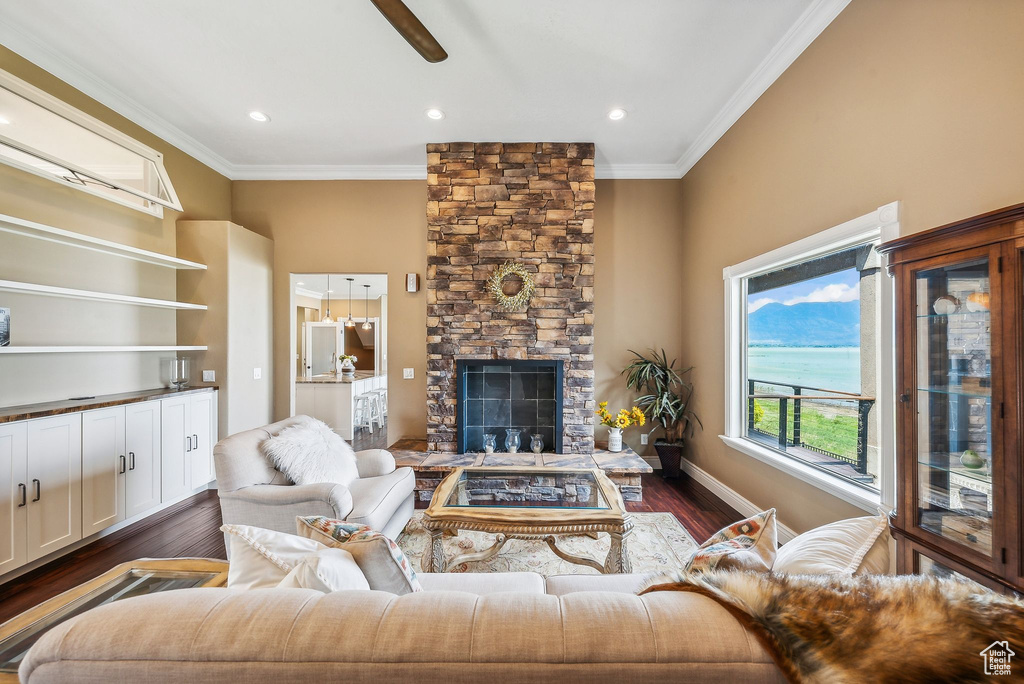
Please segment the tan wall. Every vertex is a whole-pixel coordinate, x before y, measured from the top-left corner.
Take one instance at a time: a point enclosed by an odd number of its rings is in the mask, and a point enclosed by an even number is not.
[[[214,370],[220,389],[220,434],[225,436],[270,423],[272,416],[272,323],[271,314],[273,243],[264,237],[228,221],[180,221],[178,225],[178,250],[180,257],[208,264],[208,270],[184,270],[178,272],[178,291],[180,296],[209,307],[205,314],[197,316],[185,311],[178,314],[179,342],[208,346],[208,351],[197,353],[193,376],[201,377],[201,370]],[[253,368],[262,368],[262,378],[253,378]]]
[[[595,217],[595,400],[609,402],[609,410],[631,405],[634,395],[627,391],[621,371],[631,360],[630,348],[644,354],[649,348],[664,349],[670,358],[678,358],[681,365],[689,361],[682,354],[683,311],[678,303],[685,298],[680,260],[684,249],[683,212],[678,180],[598,180]],[[643,428],[631,428],[625,431],[624,440],[640,453],[657,461],[652,446],[640,446],[640,434],[651,429],[649,425]],[[598,443],[607,440],[607,428],[599,425],[594,429]],[[661,435],[660,431],[653,435],[651,441]]]
[[[1020,88],[1024,49],[1019,30],[1024,24],[1024,3],[1006,0],[855,0],[682,181],[682,223],[686,238],[679,269],[683,278],[678,300],[686,323],[681,330],[686,362],[696,366],[697,410],[706,428],[692,443],[691,456],[696,464],[761,507],[777,506],[781,521],[799,531],[860,512],[855,508],[724,446],[717,436],[724,431],[723,268],[865,213],[894,200],[903,201],[902,231],[914,232],[1024,200],[1024,88]]]
[[[426,430],[425,385],[425,293],[405,293],[405,273],[416,272],[423,278],[426,266],[425,182],[419,181],[243,181],[233,183],[233,220],[274,240],[274,317],[277,322],[274,332],[274,414],[277,419],[289,415],[289,369],[295,366],[288,358],[291,332],[289,321],[289,273],[387,273],[389,294],[389,439],[393,441],[404,436],[423,437]],[[402,367],[414,368],[414,380],[402,380]]]
[[[389,273],[389,440],[405,436],[423,438],[426,428],[424,367],[426,362],[425,294],[405,292],[404,273],[417,271],[423,278],[426,264],[425,183],[417,181],[242,181],[234,183],[234,221],[274,239],[275,249],[275,379],[275,419],[288,414],[288,274],[334,272]],[[597,395],[619,406],[631,400],[618,373],[629,360],[627,348],[665,347],[670,356],[680,355],[683,314],[676,302],[682,297],[682,275],[677,262],[683,250],[679,181],[598,180],[595,220],[596,277],[595,282],[595,370]],[[347,313],[347,303],[332,300],[332,315]],[[402,367],[414,367],[416,380],[402,380]],[[639,448],[639,431],[629,430],[626,441]],[[604,439],[604,429],[598,427],[598,440]],[[354,315],[361,313],[356,299]]]
[[[166,210],[162,220],[0,164],[0,213],[27,219],[168,254],[175,254],[175,221],[179,218],[229,218],[231,209],[231,181],[8,50],[0,46],[0,67],[163,153],[166,167],[184,208],[183,213]],[[16,355],[0,358],[0,406],[149,388],[166,384],[170,354],[138,353]],[[175,339],[175,311],[0,293],[0,306],[12,308],[12,345],[42,344],[173,344]],[[7,279],[168,299],[175,299],[175,272],[169,269],[26,238],[0,233],[0,273]]]

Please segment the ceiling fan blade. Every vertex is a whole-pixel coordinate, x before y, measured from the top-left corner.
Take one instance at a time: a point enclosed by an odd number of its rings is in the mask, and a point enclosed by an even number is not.
[[[401,0],[370,0],[376,7],[411,46],[427,61],[433,63],[445,60],[449,56],[438,42]]]

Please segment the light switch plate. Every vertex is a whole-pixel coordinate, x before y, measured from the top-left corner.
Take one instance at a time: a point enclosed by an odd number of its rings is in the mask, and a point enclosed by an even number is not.
[[[203,382],[215,382],[215,370],[202,370],[202,376]]]
[[[414,379],[414,368],[403,368],[403,379]]]
[[[413,293],[419,291],[419,275],[416,273],[406,273],[406,288],[407,292]]]
[[[253,369],[253,378],[254,380],[258,380],[262,378],[262,369],[257,367]]]
[[[648,443],[648,434],[644,433],[640,435],[640,441],[641,445],[647,445]]]

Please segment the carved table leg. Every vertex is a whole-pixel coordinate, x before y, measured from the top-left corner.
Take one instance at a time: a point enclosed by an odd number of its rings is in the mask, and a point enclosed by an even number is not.
[[[610,539],[611,543],[604,567],[604,573],[631,573],[631,564],[628,556],[627,539],[631,531],[630,529],[623,533],[617,532],[610,532]]]
[[[485,561],[497,555],[509,538],[504,534],[497,534],[494,543],[489,547],[482,551],[463,554],[452,559],[447,568],[443,568],[444,572],[463,563]]]
[[[421,558],[421,570],[426,573],[437,572],[443,572],[444,568],[444,556],[442,542],[444,534],[443,530],[430,529],[430,545]]]

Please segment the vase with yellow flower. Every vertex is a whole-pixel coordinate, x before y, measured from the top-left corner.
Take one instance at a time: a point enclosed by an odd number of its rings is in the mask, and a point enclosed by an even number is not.
[[[646,418],[642,410],[636,406],[626,409],[620,409],[617,414],[613,414],[607,409],[608,401],[599,402],[598,410],[594,413],[600,418],[600,423],[609,428],[607,451],[618,452],[622,451],[622,433],[624,429],[634,425],[644,426]]]

